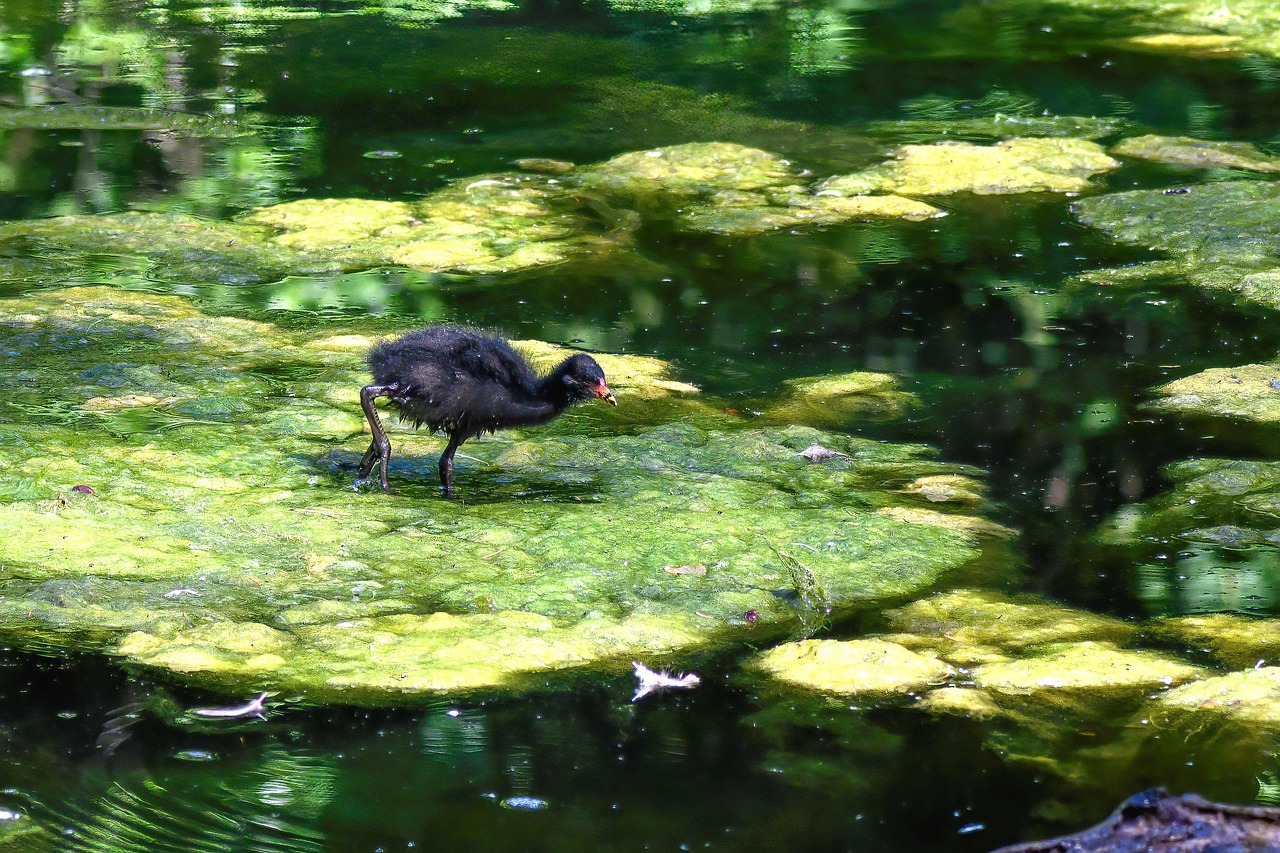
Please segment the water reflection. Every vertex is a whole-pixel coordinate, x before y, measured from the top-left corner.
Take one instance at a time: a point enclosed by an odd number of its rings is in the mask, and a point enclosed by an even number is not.
[[[1148,612],[1160,616],[1226,612],[1256,615],[1273,615],[1280,605],[1280,548],[1269,544],[1245,545],[1236,547],[1205,544],[1182,549],[1173,554],[1156,555],[1159,562],[1140,565],[1136,569],[1137,592]]]

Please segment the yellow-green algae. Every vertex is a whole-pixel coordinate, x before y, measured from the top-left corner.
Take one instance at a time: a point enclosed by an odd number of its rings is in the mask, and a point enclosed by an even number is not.
[[[902,489],[904,493],[923,497],[931,503],[950,503],[973,506],[980,505],[985,499],[985,485],[971,477],[955,474],[920,477],[908,484]]]
[[[1236,721],[1267,724],[1273,733],[1280,724],[1280,667],[1273,666],[1241,671],[1206,679],[1163,693],[1156,698],[1155,707],[1160,714],[1162,722],[1170,724],[1189,715],[1195,715],[1198,725],[1204,725],[1207,720],[1227,718]]]
[[[674,424],[615,422],[611,407],[581,406],[547,427],[472,441],[459,458],[460,501],[439,500],[435,468],[440,439],[395,428],[391,495],[350,490],[354,466],[367,443],[354,393],[367,379],[359,336],[286,332],[264,323],[206,316],[178,298],[76,287],[0,301],[0,344],[11,358],[0,370],[0,409],[13,424],[0,439],[0,634],[18,647],[101,650],[192,682],[230,691],[269,689],[326,701],[387,705],[449,690],[517,690],[564,671],[627,666],[632,658],[686,654],[726,643],[762,641],[839,610],[925,588],[981,553],[978,532],[899,521],[883,511],[926,506],[927,499],[897,491],[904,482],[958,472],[922,447],[885,444],[798,427],[745,428],[736,418],[703,418],[697,402]],[[653,361],[617,358],[619,411],[628,407],[627,386],[642,400],[697,400]],[[816,442],[843,453],[853,466],[810,465],[798,452]],[[671,575],[665,565],[706,565],[706,575]]]
[[[1120,0],[1105,5],[1108,18],[1104,26],[1138,33],[1117,43],[1143,49],[1158,48],[1164,52],[1178,52],[1193,56],[1203,56],[1221,52],[1239,56],[1255,54],[1274,58],[1280,56],[1280,24],[1277,20],[1275,5],[1269,0]],[[1098,13],[1099,5],[1091,0],[1054,0],[1049,8],[1061,7],[1064,12]],[[1043,13],[1045,7],[1036,7]]]
[[[1210,141],[1184,137],[1172,137],[1155,135],[1126,138],[1113,146],[1110,153],[1120,156],[1142,159],[1171,165],[1201,168],[1223,168],[1265,172],[1280,172],[1280,160],[1268,157],[1250,143],[1229,141]]]
[[[924,202],[888,195],[846,198],[835,192],[817,193],[803,173],[775,154],[735,144],[712,142],[633,152],[561,174],[506,172],[463,178],[416,201],[392,202],[353,198],[306,199],[255,209],[228,223],[181,215],[136,212],[17,221],[0,225],[0,243],[58,258],[73,255],[137,257],[150,278],[185,281],[212,281],[233,284],[398,265],[425,272],[484,274],[537,269],[585,257],[600,258],[630,249],[631,236],[641,219],[634,209],[671,218],[687,230],[744,236],[784,228],[883,218],[919,221],[942,213]]]
[[[1090,176],[1120,167],[1099,144],[1088,140],[1069,138],[1016,138],[985,146],[962,142],[944,142],[931,145],[907,145],[899,148],[892,159],[883,164],[855,173],[826,180],[819,187],[819,192],[847,196],[888,193],[910,196],[935,196],[966,192],[982,195],[1036,192],[1081,192],[1091,187]]]
[[[1233,301],[1246,301],[1274,309],[1280,306],[1280,184],[1262,181],[1227,181],[1166,190],[1143,190],[1103,195],[1077,202],[1072,208],[1081,221],[1119,242],[1146,247],[1169,254],[1170,259],[1118,270],[1100,270],[1080,277],[1083,282],[1106,284],[1140,284],[1172,278],[1214,291]]]
[[[1280,664],[1280,619],[1263,619],[1228,613],[1205,614],[1171,617],[1156,620],[1143,627],[1143,635],[1154,640],[1172,643],[1192,651],[1206,653],[1215,660],[1232,669],[1246,669],[1262,664]]]
[[[1025,596],[1012,598],[987,590],[958,589],[921,599],[885,614],[890,632],[847,641],[802,641],[761,653],[748,665],[768,679],[770,689],[762,692],[779,712],[804,714],[813,701],[824,701],[821,719],[832,719],[836,700],[907,703],[930,714],[982,719],[986,747],[1006,762],[1030,765],[1043,774],[1080,782],[1131,764],[1149,731],[1145,723],[1163,708],[1162,697],[1197,679],[1213,680],[1215,674],[1178,656],[1129,647],[1136,637],[1135,627],[1123,621]]]
[[[886,194],[863,198],[845,198],[834,192],[820,193],[806,185],[806,179],[790,161],[769,152],[732,143],[692,143],[623,154],[608,161],[578,170],[573,177],[578,185],[644,211],[671,211],[679,225],[689,230],[741,236],[798,226],[821,226],[845,221],[888,218],[919,221],[941,215],[942,211],[922,202]]]
[[[763,411],[761,416],[766,422],[782,424],[795,423],[831,427],[846,427],[855,422],[892,420],[902,417],[914,403],[912,396],[901,390],[897,379],[887,374],[861,371],[836,375],[798,378],[786,381],[784,396]]]
[[[1280,364],[1251,364],[1230,368],[1212,368],[1154,388],[1156,398],[1146,405],[1147,409],[1163,413],[1231,418],[1265,424],[1280,423]]]
[[[924,598],[887,613],[888,623],[893,630],[913,639],[892,638],[914,647],[926,646],[940,651],[944,659],[968,664],[992,654],[1003,657],[1021,653],[1030,648],[1047,644],[1090,640],[1123,643],[1133,638],[1134,628],[1122,620],[1047,602],[1033,597],[1011,598],[992,591],[961,589]]]
[[[976,687],[998,693],[1022,695],[1041,694],[1047,690],[1124,690],[1166,687],[1200,676],[1203,670],[1178,660],[1153,652],[1118,648],[1107,642],[1085,641],[1077,643],[1055,644],[1037,656],[984,664],[974,669],[972,676]]]
[[[956,672],[951,666],[930,655],[913,652],[898,644],[876,639],[865,639],[844,641],[811,639],[778,646],[755,657],[750,666],[779,681],[825,692],[852,695],[907,693],[931,687],[950,678]]]

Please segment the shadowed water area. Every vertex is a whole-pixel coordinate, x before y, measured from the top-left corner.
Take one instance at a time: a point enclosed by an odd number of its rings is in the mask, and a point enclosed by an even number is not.
[[[1238,803],[1280,803],[1280,230],[1280,6],[1263,2],[758,3],[754,2],[275,4],[16,3],[0,6],[0,788],[0,850],[985,850],[1094,825],[1124,798],[1155,785]],[[355,475],[371,436],[359,403],[373,342],[439,321],[502,330],[542,375],[577,350],[598,360],[619,405],[579,405],[551,423],[469,440],[455,458],[457,499],[441,499],[435,465],[446,439],[384,417],[393,446],[387,495]],[[684,685],[637,697],[637,660]]]

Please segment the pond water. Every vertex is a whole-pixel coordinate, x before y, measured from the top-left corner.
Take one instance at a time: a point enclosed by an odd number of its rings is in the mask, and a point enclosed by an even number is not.
[[[26,2],[0,7],[0,218],[0,303],[42,305],[73,287],[106,286],[129,298],[176,296],[201,315],[263,323],[291,340],[398,332],[429,321],[463,322],[598,352],[656,357],[734,416],[765,410],[790,380],[856,371],[889,372],[917,402],[895,418],[847,418],[814,426],[872,442],[921,442],[986,485],[982,516],[1018,533],[998,555],[927,587],[983,587],[1148,626],[1161,617],[1225,612],[1260,619],[1280,615],[1280,539],[1263,520],[1272,507],[1196,492],[1195,472],[1165,466],[1209,456],[1266,463],[1278,447],[1268,421],[1149,406],[1159,385],[1207,370],[1275,362],[1280,336],[1267,301],[1195,284],[1195,274],[1168,268],[1119,284],[1081,275],[1180,255],[1161,239],[1117,241],[1072,204],[1132,189],[1195,195],[1213,183],[1272,180],[1267,170],[1125,157],[1074,191],[924,194],[947,215],[920,222],[883,219],[737,233],[687,228],[679,206],[608,219],[588,259],[508,271],[433,270],[387,263],[356,269],[229,268],[215,252],[176,261],[135,242],[91,248],[23,238],[28,221],[140,211],[222,222],[280,203],[329,197],[412,202],[536,157],[593,165],[622,154],[690,143],[733,142],[785,157],[806,181],[874,167],[901,145],[954,141],[988,145],[1014,136],[1089,137],[1105,148],[1145,134],[1248,143],[1279,154],[1280,61],[1265,4],[1163,4],[1163,19],[1136,0],[1103,11],[1081,2],[577,3],[234,4]],[[195,725],[155,706],[239,705],[239,695],[125,665],[48,635],[0,628],[1,844],[15,850],[665,850],[714,849],[983,850],[1097,823],[1123,798],[1153,785],[1246,803],[1280,763],[1270,752],[1280,726],[1262,719],[1242,741],[1209,725],[1140,737],[1144,694],[1075,696],[1039,720],[1032,715],[926,714],[906,702],[808,695],[740,674],[741,660],[784,635],[701,650],[694,659],[703,684],[632,704],[629,666],[505,691],[442,693],[383,709],[307,700],[278,705],[266,719]],[[47,397],[0,400],[0,447],[47,425],[133,447],[173,433],[226,436],[236,410],[146,408],[101,427],[58,405],[57,390],[46,351],[31,351],[7,308],[4,371]],[[459,476],[474,505],[595,499],[590,489],[553,481],[525,489],[469,470]],[[307,363],[257,361],[225,381],[279,389],[330,377]],[[849,639],[890,630],[883,611],[911,599],[903,594],[837,614],[820,636]],[[433,457],[393,471],[397,490],[434,512]],[[0,502],[55,500],[31,474],[0,469]],[[337,513],[353,474],[339,465],[320,476],[316,513]],[[1236,669],[1189,640],[1146,642],[1217,674]],[[553,435],[628,432],[587,415]],[[1189,500],[1203,505],[1195,525],[1159,521]],[[12,556],[0,582],[25,582]],[[358,455],[359,437],[326,441]]]

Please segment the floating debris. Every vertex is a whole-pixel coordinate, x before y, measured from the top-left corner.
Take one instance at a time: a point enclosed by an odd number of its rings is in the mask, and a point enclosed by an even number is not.
[[[192,712],[198,716],[208,718],[235,719],[252,716],[265,720],[265,701],[269,693],[263,692],[253,700],[241,706],[225,708],[204,708],[196,709]]]
[[[639,682],[637,690],[632,699],[634,703],[648,694],[670,689],[691,688],[700,684],[700,679],[696,674],[692,673],[674,676],[665,671],[654,671],[639,662],[632,662]]]
[[[512,796],[504,799],[500,801],[499,805],[505,809],[535,811],[545,809],[549,807],[549,801],[540,798],[528,796]]]
[[[804,458],[811,464],[819,464],[827,461],[833,458],[850,458],[847,454],[824,447],[818,444],[813,444],[796,453]]]

